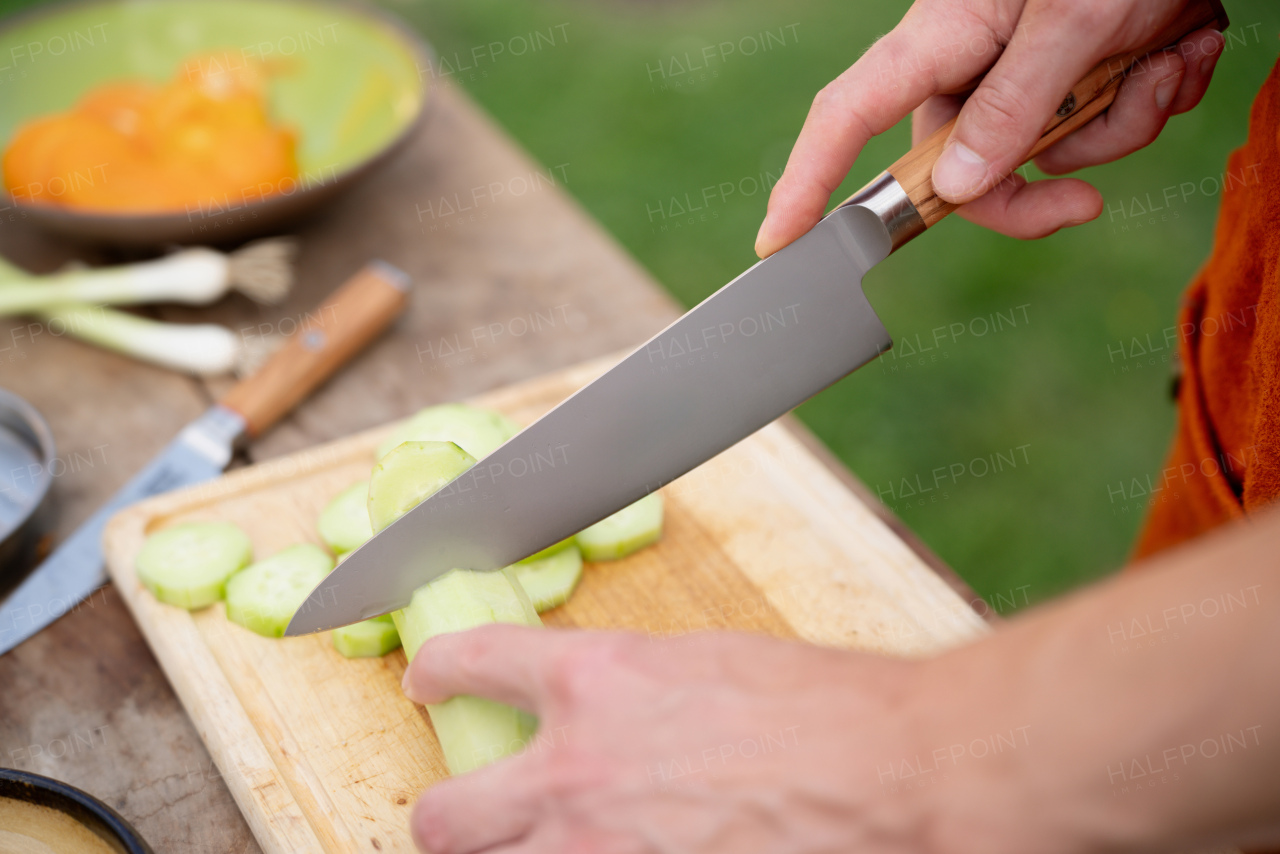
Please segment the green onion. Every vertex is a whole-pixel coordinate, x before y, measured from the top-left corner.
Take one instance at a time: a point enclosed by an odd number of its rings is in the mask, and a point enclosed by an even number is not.
[[[292,259],[295,249],[294,241],[276,238],[257,242],[229,255],[205,248],[189,248],[155,260],[113,267],[90,269],[79,268],[39,277],[24,275],[18,278],[7,276],[8,282],[0,292],[0,316],[37,312],[72,302],[99,304],[133,304],[164,301],[208,305],[235,289],[260,302],[276,304],[286,296],[292,284]]]
[[[199,375],[249,374],[276,348],[279,338],[270,336],[247,341],[225,327],[215,324],[177,324],[158,321],[84,302],[47,303],[45,308],[33,312],[54,335],[68,335],[162,367]],[[42,288],[47,286],[33,283],[41,280],[0,258],[0,301],[14,288]]]

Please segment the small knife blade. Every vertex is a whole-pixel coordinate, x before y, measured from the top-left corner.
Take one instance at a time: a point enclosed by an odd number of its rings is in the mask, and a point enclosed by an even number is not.
[[[110,518],[122,508],[147,497],[214,478],[228,465],[237,439],[260,435],[376,336],[407,306],[409,279],[405,273],[383,262],[372,262],[351,278],[302,324],[297,332],[257,373],[234,386],[220,402],[188,426],[69,537],[0,604],[0,654],[4,654],[68,612],[107,580],[101,550],[102,534]]]
[[[212,479],[220,474],[231,459],[234,441],[243,432],[245,424],[241,416],[222,406],[214,406],[186,428],[86,521],[5,599],[0,615],[0,655],[8,651],[75,607],[107,580],[100,547],[102,533],[110,517],[124,507],[153,495]]]

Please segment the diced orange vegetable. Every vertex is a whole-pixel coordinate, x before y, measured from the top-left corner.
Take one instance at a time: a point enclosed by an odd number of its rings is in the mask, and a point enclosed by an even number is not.
[[[105,83],[87,92],[69,112],[34,119],[19,128],[3,154],[2,170],[5,187],[19,200],[94,211],[140,213],[187,211],[203,206],[245,202],[294,189],[297,180],[296,137],[289,129],[275,125],[268,114],[265,95],[266,71],[250,62],[229,67],[225,55],[214,54],[189,58],[169,82],[160,86],[133,81]]]

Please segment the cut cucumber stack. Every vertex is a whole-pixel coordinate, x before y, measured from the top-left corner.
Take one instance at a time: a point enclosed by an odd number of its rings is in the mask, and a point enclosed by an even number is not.
[[[496,572],[474,572],[456,569],[417,589],[407,607],[392,614],[410,662],[423,642],[434,636],[498,622],[535,626],[542,625],[527,595],[510,567]],[[451,773],[459,775],[521,749],[537,725],[529,714],[487,699],[461,696],[427,707]],[[411,441],[395,447],[380,460],[370,481],[369,508],[372,529],[379,531],[475,463],[474,458],[450,442]]]
[[[401,644],[398,632],[391,615],[382,615],[364,621],[334,629],[332,633],[332,643],[339,653],[348,658],[379,657],[399,648]]]
[[[159,601],[191,610],[205,607],[223,598],[227,581],[231,576],[249,564],[252,558],[252,545],[247,535],[234,524],[226,522],[200,522],[181,524],[159,531],[148,538],[139,552],[135,564],[138,578]]]
[[[659,493],[650,493],[640,500],[593,525],[576,535],[576,542],[586,560],[594,562],[616,560],[627,556],[661,539],[663,516],[663,501]]]
[[[367,508],[368,492],[368,480],[353,485],[340,493],[326,505],[317,522],[319,536],[337,556],[353,550],[373,536]]]
[[[493,572],[478,572],[456,569],[436,579],[416,591],[408,607],[392,613],[410,662],[422,643],[434,636],[500,622],[532,626],[542,625],[535,610],[511,568]],[[451,774],[460,774],[491,763],[508,754],[519,751],[536,729],[536,719],[524,712],[488,699],[470,696],[459,696],[427,708]]]
[[[537,611],[541,613],[565,603],[571,596],[582,576],[583,560],[580,550],[571,543],[567,548],[562,548],[549,555],[540,557],[546,550],[519,562],[513,567],[518,579]]]
[[[427,407],[397,426],[389,437],[376,448],[376,456],[379,460],[391,450],[406,441],[425,441],[452,442],[477,459],[485,457],[519,432],[520,427],[501,413],[457,403]]]
[[[334,561],[324,550],[313,544],[307,543],[288,547],[272,557],[254,564],[234,575],[226,584],[227,615],[230,620],[266,637],[281,637],[294,614],[318,583],[333,569]]]
[[[351,486],[332,499],[322,512],[317,523],[318,532],[323,540],[338,557],[338,562],[373,536],[368,509],[369,481],[365,480]],[[331,634],[332,642],[339,653],[348,658],[379,657],[401,646],[398,633],[389,614],[334,629]]]

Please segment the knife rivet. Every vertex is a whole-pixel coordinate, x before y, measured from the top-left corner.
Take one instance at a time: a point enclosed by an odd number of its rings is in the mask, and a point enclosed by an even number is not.
[[[1069,93],[1060,106],[1057,112],[1057,117],[1065,117],[1069,115],[1076,109],[1077,103],[1074,93]]]

